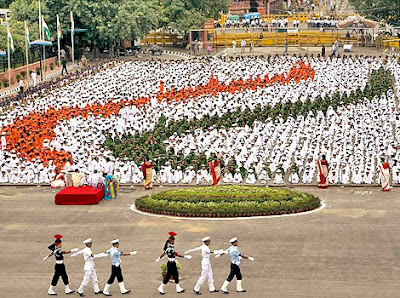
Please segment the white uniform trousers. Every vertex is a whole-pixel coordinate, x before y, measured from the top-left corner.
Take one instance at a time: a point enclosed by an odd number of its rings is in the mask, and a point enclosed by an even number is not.
[[[208,280],[209,286],[213,287],[214,280],[213,279],[213,274],[211,264],[202,264],[202,270],[201,275],[198,280],[196,286],[199,286],[199,289],[206,279]],[[200,290],[195,288],[196,292]],[[211,290],[213,290],[212,288]]]
[[[93,270],[84,270],[85,272],[85,274],[82,282],[78,290],[77,291],[82,294],[85,288],[89,282],[90,279],[92,279],[94,292],[96,293],[100,291],[99,285],[98,284],[97,275],[95,269],[91,269]]]

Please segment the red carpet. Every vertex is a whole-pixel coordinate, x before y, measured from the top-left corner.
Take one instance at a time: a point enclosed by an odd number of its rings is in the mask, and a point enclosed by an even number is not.
[[[104,195],[104,189],[95,189],[91,186],[87,186],[83,187],[67,187],[62,190],[56,194],[55,199],[55,203],[59,205],[84,205],[97,204],[103,199]]]

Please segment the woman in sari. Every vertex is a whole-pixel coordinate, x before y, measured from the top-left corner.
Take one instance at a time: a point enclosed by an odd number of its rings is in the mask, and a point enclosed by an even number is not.
[[[104,198],[106,200],[118,198],[117,197],[119,186],[119,182],[117,178],[111,174],[110,174],[106,176],[105,183],[105,188],[104,193],[105,191]]]
[[[151,189],[153,188],[152,177],[153,179],[153,174],[152,172],[153,166],[152,162],[147,158],[149,157],[145,157],[145,160],[141,167],[141,168],[143,175],[143,180],[144,188],[147,189]]]
[[[319,182],[318,187],[321,188],[328,188],[328,183],[327,178],[329,171],[329,165],[326,159],[326,157],[323,153],[322,158],[323,159],[318,160],[317,165],[318,165],[319,177]]]
[[[220,183],[220,176],[221,174],[220,163],[219,159],[218,161],[216,156],[214,159],[215,160],[210,161],[209,164],[211,174],[213,182],[212,184],[213,186],[221,184]]]
[[[378,165],[379,170],[380,178],[382,189],[384,191],[390,191],[390,176],[389,165],[385,160],[384,158],[381,158],[381,164]]]

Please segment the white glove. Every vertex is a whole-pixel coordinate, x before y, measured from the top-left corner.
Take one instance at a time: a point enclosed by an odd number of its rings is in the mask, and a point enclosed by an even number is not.
[[[249,255],[248,259],[253,262],[255,260],[254,257],[250,257]]]
[[[78,248],[74,248],[70,250],[72,251],[70,252],[74,253],[79,251],[79,249]]]
[[[188,255],[186,255],[183,257],[190,260],[191,258],[192,260],[192,256]]]
[[[43,259],[43,261],[46,261],[48,257],[49,256],[45,256]]]
[[[134,251],[130,252],[130,255],[136,255],[137,253],[137,251]]]
[[[107,257],[109,255],[106,253],[98,253],[100,254],[95,254],[94,256],[95,260],[97,258]]]
[[[185,255],[189,253],[189,251],[185,251]]]
[[[160,262],[160,258],[157,258],[156,261],[156,263]]]

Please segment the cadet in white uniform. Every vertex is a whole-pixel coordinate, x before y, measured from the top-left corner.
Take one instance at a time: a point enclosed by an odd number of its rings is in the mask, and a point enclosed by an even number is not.
[[[102,292],[99,287],[98,282],[97,276],[95,268],[94,259],[97,258],[107,256],[105,253],[93,255],[93,253],[91,249],[92,245],[92,239],[90,238],[83,241],[86,246],[87,247],[71,255],[71,257],[75,257],[79,255],[83,255],[84,261],[85,262],[84,267],[85,274],[82,282],[80,286],[76,292],[82,297],[84,297],[84,290],[88,283],[90,279],[92,279],[94,292],[96,294],[101,294]]]
[[[201,275],[196,284],[193,290],[197,295],[200,295],[200,288],[203,283],[207,278],[209,285],[209,290],[211,293],[219,291],[215,289],[212,269],[210,261],[210,254],[215,253],[216,255],[224,253],[222,249],[214,251],[209,248],[210,243],[212,239],[209,237],[202,238],[203,244],[199,247],[186,251],[185,254],[188,254],[192,252],[201,251],[202,257],[201,265],[202,269]]]

